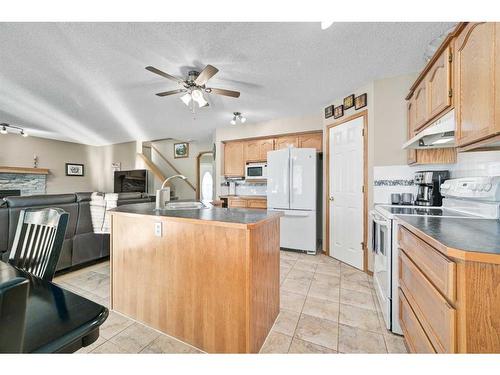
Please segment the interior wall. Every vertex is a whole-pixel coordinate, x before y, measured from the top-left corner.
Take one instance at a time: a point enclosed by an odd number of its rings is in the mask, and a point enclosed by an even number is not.
[[[114,188],[114,183],[112,165],[114,163],[120,163],[121,167],[120,170],[128,170],[139,169],[135,166],[137,157],[136,150],[136,146],[135,142],[126,142],[117,144],[95,147],[99,157],[100,168],[98,170],[99,172],[96,177],[97,183],[96,185],[97,191],[108,192],[113,192]]]
[[[79,144],[35,137],[22,137],[16,134],[0,135],[0,165],[12,167],[33,167],[33,160],[35,155],[38,156],[38,168],[47,168],[51,171],[47,177],[46,190],[48,194],[63,193],[81,191],[90,191],[95,189],[96,185],[96,176],[100,173],[96,167],[99,163],[99,155],[94,152],[96,147]],[[65,162],[84,164],[84,176],[65,176]]]
[[[209,151],[212,149],[212,144],[203,142],[193,142],[189,143],[189,153],[187,158],[174,158],[174,144],[181,142],[177,140],[164,140],[153,142],[153,144],[161,153],[167,159],[187,178],[192,185],[196,187],[196,169],[197,157],[200,152]],[[196,193],[186,182],[179,179],[172,180],[172,185],[175,190],[175,195],[180,199],[195,199]],[[166,177],[176,174],[174,170],[160,157],[156,151],[152,150],[151,153],[151,159],[160,169]],[[156,178],[154,182],[155,190],[161,187],[162,182]]]
[[[303,132],[317,130],[322,130],[321,114],[315,114],[313,115],[300,117],[276,119],[260,123],[254,124],[245,123],[229,127],[228,126],[217,128],[214,134],[214,142],[216,146],[216,156],[215,160],[216,170],[216,194],[221,195],[221,183],[224,179],[223,174],[223,156],[222,141],[250,138],[256,137],[277,135],[290,133]]]
[[[406,163],[406,151],[400,148],[406,139],[406,103],[405,98],[411,85],[416,77],[416,74],[408,74],[375,81],[345,94],[329,103],[336,106],[343,103],[343,98],[353,93],[357,96],[367,92],[367,106],[359,110],[351,108],[345,112],[343,117],[336,120],[332,118],[323,119],[325,133],[327,126],[335,123],[363,110],[368,110],[368,141],[367,164],[368,184],[367,189],[368,211],[372,208],[374,200],[373,182],[374,178],[374,167],[379,166]],[[372,270],[373,258],[369,251],[368,256],[368,269]],[[326,220],[324,220],[324,238],[326,238]],[[325,196],[324,203],[324,211],[326,217],[326,207],[327,201]],[[324,134],[324,146],[326,150],[326,134]],[[325,193],[327,181],[325,177],[324,187]],[[325,175],[326,177],[326,157],[325,159]]]
[[[69,193],[87,191],[98,191],[113,192],[113,172],[110,165],[114,162],[121,162],[121,170],[134,169],[135,157],[135,142],[130,142],[105,146],[93,146],[29,136],[25,138],[15,134],[0,135],[0,165],[12,167],[33,167],[34,154],[38,156],[38,168],[49,168],[50,172],[47,178],[47,194]],[[65,166],[67,162],[84,164],[84,176],[65,176]]]
[[[374,82],[374,92],[375,98],[374,115],[376,131],[373,135],[374,145],[373,162],[374,166],[379,166],[401,164],[406,163],[407,156],[407,152],[401,149],[402,144],[407,141],[407,104],[405,98],[408,93],[410,87],[417,77],[416,73],[379,80]]]

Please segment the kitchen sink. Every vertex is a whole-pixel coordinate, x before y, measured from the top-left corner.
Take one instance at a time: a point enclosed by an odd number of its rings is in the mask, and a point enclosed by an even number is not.
[[[164,209],[169,210],[180,210],[201,209],[206,207],[202,202],[196,201],[190,201],[186,202],[170,202],[166,204]]]

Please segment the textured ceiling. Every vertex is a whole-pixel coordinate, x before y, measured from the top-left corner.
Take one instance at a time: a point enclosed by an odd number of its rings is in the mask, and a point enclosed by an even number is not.
[[[332,100],[372,80],[416,71],[424,65],[423,54],[429,42],[451,27],[451,23],[336,23],[326,30],[322,31],[317,23],[18,23],[0,23],[0,122],[8,122],[26,127],[34,135],[96,145],[122,142],[138,139],[155,139],[169,137],[184,139],[207,140],[215,127],[228,126],[232,111],[241,111],[248,119],[246,126],[272,119],[316,113]],[[152,65],[168,73],[182,77],[193,68],[202,69],[207,63],[219,68],[219,73],[210,80],[210,86],[242,91],[239,99],[210,95],[210,107],[197,110],[196,119],[178,97],[156,97],[154,93],[177,88],[176,84],[146,71],[145,66]]]

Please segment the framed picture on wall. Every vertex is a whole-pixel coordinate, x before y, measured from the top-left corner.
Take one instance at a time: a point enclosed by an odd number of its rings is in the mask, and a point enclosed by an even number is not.
[[[341,106],[336,106],[334,109],[334,119],[337,119],[343,116],[344,114],[344,109],[343,105],[339,105]]]
[[[344,110],[347,110],[354,106],[354,102],[355,96],[356,95],[352,94],[344,98],[343,102]]]
[[[365,93],[355,98],[355,109],[357,110],[362,108],[366,106],[367,104],[367,94]]]
[[[65,163],[65,170],[66,176],[84,176],[84,166],[83,164],[69,163]]]
[[[332,117],[333,113],[334,106],[332,105],[325,107],[325,119],[328,118]]]
[[[188,158],[189,156],[189,143],[185,142],[181,142],[183,143],[175,143],[174,146],[174,158]]]

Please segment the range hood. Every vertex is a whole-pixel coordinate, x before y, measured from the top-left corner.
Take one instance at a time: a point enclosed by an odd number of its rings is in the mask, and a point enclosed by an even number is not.
[[[420,132],[418,134],[403,145],[402,149],[421,149],[440,148],[455,147],[455,110],[453,109],[434,122],[433,124]]]

